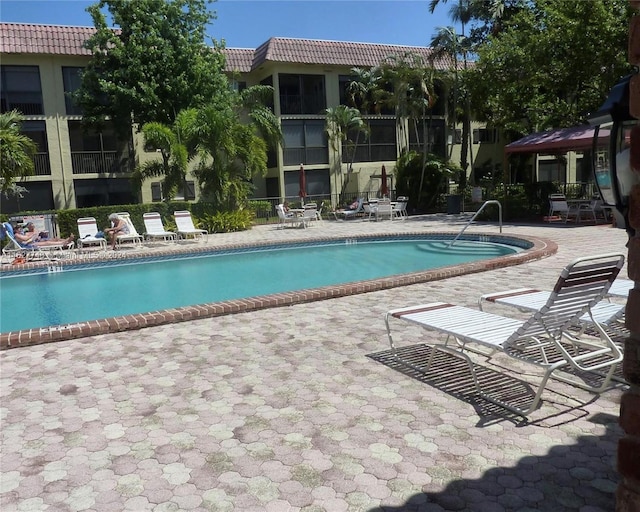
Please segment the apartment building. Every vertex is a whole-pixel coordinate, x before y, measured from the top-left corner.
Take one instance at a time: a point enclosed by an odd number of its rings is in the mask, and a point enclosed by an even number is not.
[[[159,181],[150,180],[139,190],[133,190],[129,178],[135,166],[158,155],[145,149],[141,136],[132,130],[129,140],[120,140],[108,125],[99,131],[87,132],[81,127],[82,113],[68,97],[80,84],[80,72],[92,55],[82,44],[94,32],[94,28],[6,23],[0,23],[1,111],[16,109],[25,115],[24,132],[38,144],[39,151],[35,158],[36,173],[20,184],[29,191],[21,198],[2,198],[1,211],[58,209],[162,200]],[[233,85],[240,88],[257,84],[271,85],[274,89],[273,107],[282,124],[285,145],[269,156],[267,177],[255,179],[255,198],[293,198],[298,196],[298,168],[305,165],[308,195],[336,198],[340,190],[366,195],[376,195],[380,189],[381,168],[384,164],[390,176],[397,157],[406,144],[418,150],[423,136],[405,128],[409,141],[400,140],[400,127],[393,112],[364,116],[370,130],[369,138],[358,146],[351,173],[329,144],[324,109],[346,103],[346,86],[352,79],[352,67],[368,68],[378,65],[390,56],[415,53],[427,60],[432,52],[430,48],[333,41],[281,38],[273,37],[256,49],[225,48],[228,72]],[[449,133],[447,128],[444,91],[439,89],[439,100],[432,110],[429,122],[433,152],[459,161],[460,150],[459,129]],[[470,153],[472,168],[500,171],[503,143],[496,132],[474,122],[474,138]],[[198,199],[198,184],[190,178],[184,199]],[[436,68],[445,69],[450,63],[436,60]]]

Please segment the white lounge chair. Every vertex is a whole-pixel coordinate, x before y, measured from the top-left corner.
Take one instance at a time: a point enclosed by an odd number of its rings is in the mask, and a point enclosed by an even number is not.
[[[100,249],[105,250],[107,249],[107,242],[105,238],[96,236],[100,231],[97,226],[96,219],[93,217],[86,217],[82,218],[78,218],[77,221],[79,236],[77,241],[79,250],[91,246],[99,246]]]
[[[552,292],[539,290],[531,288],[519,288],[484,294],[480,297],[478,302],[479,308],[483,311],[485,303],[492,303],[505,306],[514,307],[523,312],[534,312],[540,310],[547,302]],[[625,339],[629,333],[625,326],[625,305],[613,303],[603,300],[591,308],[590,312],[583,315],[579,319],[579,328],[589,328],[593,318],[600,324],[609,328],[616,339]],[[626,298],[634,285],[633,281],[626,279],[616,279],[608,290],[606,297]]]
[[[335,211],[334,214],[335,218],[338,219],[338,216],[342,216],[345,220],[349,218],[354,218],[358,215],[364,213],[364,198],[357,198],[357,206],[353,210],[347,209],[340,209]]]
[[[174,232],[165,230],[160,214],[156,212],[143,213],[143,219],[146,231],[143,235],[145,239],[151,240],[155,240],[157,239],[173,241],[177,240],[178,235]]]
[[[178,236],[182,239],[187,239],[192,238],[197,239],[199,238],[206,242],[208,237],[208,231],[204,229],[196,228],[193,222],[190,211],[185,210],[183,211],[175,211],[174,216],[176,223]]]
[[[14,258],[18,256],[22,256],[27,261],[40,258],[49,259],[53,255],[63,256],[63,252],[65,249],[65,244],[61,243],[44,246],[39,246],[29,243],[22,243],[15,238],[13,227],[10,222],[5,222],[0,225],[0,239],[4,240],[6,238],[8,241],[2,249],[2,254]],[[73,242],[71,242],[69,248],[73,247]]]
[[[134,225],[131,220],[129,212],[120,212],[116,214],[127,223],[129,230],[129,234],[118,234],[116,237],[116,244],[119,246],[124,243],[131,242],[134,246],[141,245],[143,241],[143,237],[138,233]]]
[[[624,263],[624,254],[607,254],[601,256],[577,259],[564,268],[554,288],[545,304],[524,321],[465,307],[439,302],[430,303],[391,310],[386,314],[385,319],[390,346],[396,359],[421,371],[428,370],[434,353],[439,350],[455,355],[466,361],[472,374],[476,391],[488,400],[523,416],[527,416],[537,407],[544,389],[550,376],[597,393],[608,387],[617,365],[622,359],[622,352],[596,320],[592,322],[599,337],[575,337],[572,330],[582,316],[603,299]],[[518,360],[544,368],[544,375],[529,406],[509,403],[501,397],[486,393],[479,383],[473,363],[466,350],[479,347],[492,351],[500,351]],[[401,358],[391,335],[390,319],[400,319],[447,335],[446,342],[432,341],[432,357],[425,367],[416,366]],[[596,374],[604,373],[601,384],[596,386],[564,372],[558,375],[559,369]],[[454,338],[458,344],[449,344],[450,338]],[[493,390],[504,396],[505,390]]]

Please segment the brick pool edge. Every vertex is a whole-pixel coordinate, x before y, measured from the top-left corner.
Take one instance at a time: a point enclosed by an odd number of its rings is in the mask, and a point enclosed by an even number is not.
[[[499,235],[482,235],[487,241],[516,240],[530,242],[532,246],[516,254],[430,270],[338,285],[325,286],[320,288],[280,293],[236,300],[197,305],[151,312],[121,316],[71,324],[0,333],[0,350],[8,349],[124,331],[134,330],[160,325],[298,304],[382,290],[397,287],[430,282],[457,276],[512,266],[551,256],[557,252],[557,244],[547,239],[529,236],[503,234]],[[157,251],[147,257],[157,257],[198,252],[212,252],[210,247],[190,248],[183,251]],[[217,249],[227,250],[276,245],[272,243],[228,245]],[[41,267],[48,264],[32,262],[12,270],[16,271]],[[118,253],[118,260],[140,258],[141,254],[128,254]],[[455,237],[456,233],[427,233],[431,237]],[[61,266],[78,264],[78,260],[56,262]],[[344,237],[314,239],[315,242],[340,240]],[[349,237],[353,240],[370,238],[365,235]],[[401,236],[427,235],[423,233],[406,233]],[[104,258],[104,261],[113,261],[113,258]],[[13,269],[3,269],[4,273]],[[386,238],[382,235],[376,238]]]

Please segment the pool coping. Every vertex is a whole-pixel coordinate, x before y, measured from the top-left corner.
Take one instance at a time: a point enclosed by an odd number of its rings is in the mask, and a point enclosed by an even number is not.
[[[446,278],[512,266],[551,256],[557,252],[557,244],[550,240],[538,237],[508,234],[464,234],[460,240],[479,240],[495,242],[519,241],[531,244],[529,248],[515,254],[424,271],[344,284],[253,297],[249,298],[197,305],[101,319],[71,324],[0,333],[0,350],[35,345],[98,335],[139,329],[167,324],[311,302],[405,286],[441,280]],[[87,263],[112,262],[116,260],[143,259],[194,254],[231,251],[248,248],[260,248],[285,245],[290,246],[345,240],[357,241],[373,238],[402,238],[419,236],[439,239],[452,239],[459,233],[451,232],[411,232],[413,233],[324,237],[315,239],[284,242],[265,242],[234,244],[214,247],[209,246],[191,247],[180,250],[158,250],[152,254],[128,253],[124,251],[108,252],[87,259]],[[38,261],[1,269],[1,273],[20,272],[31,269],[39,269],[54,264],[62,267],[84,263],[76,258],[54,262]]]

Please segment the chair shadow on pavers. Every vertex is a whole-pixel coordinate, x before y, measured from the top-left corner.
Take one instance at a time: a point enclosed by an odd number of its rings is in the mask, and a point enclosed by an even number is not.
[[[477,479],[470,478],[456,479],[444,484],[436,478],[422,488],[423,492],[412,495],[401,504],[384,502],[377,507],[371,508],[366,512],[417,512],[431,510],[455,511],[500,510],[508,511],[535,510],[543,512],[572,512],[588,508],[592,510],[613,511],[616,503],[615,493],[619,479],[614,462],[618,440],[621,436],[617,416],[604,413],[598,413],[588,418],[590,422],[604,426],[606,430],[602,435],[582,435],[574,439],[571,445],[557,444],[550,447],[545,455],[526,455],[506,466],[496,466],[482,472]],[[587,480],[582,480],[577,474],[588,467]],[[541,429],[540,435],[544,435],[546,429]]]
[[[390,349],[368,354],[367,357],[396,371],[430,386],[471,405],[479,417],[478,427],[507,421],[519,426],[549,422],[555,417],[560,422],[572,421],[590,415],[584,408],[597,401],[598,396],[587,392],[576,394],[562,384],[548,388],[549,395],[545,401],[545,409],[539,408],[534,418],[526,418],[487,399],[478,393],[467,362],[451,354],[436,350],[434,354],[429,344],[414,344],[397,348],[395,353]],[[491,356],[491,367],[474,362],[474,372],[480,384],[490,386],[494,393],[500,393],[500,398],[516,405],[528,404],[536,394],[535,386],[517,376],[510,358],[498,353]],[[596,386],[606,377],[591,373],[580,374],[575,375]],[[525,367],[523,376],[530,369]],[[425,369],[429,363],[431,368]]]

